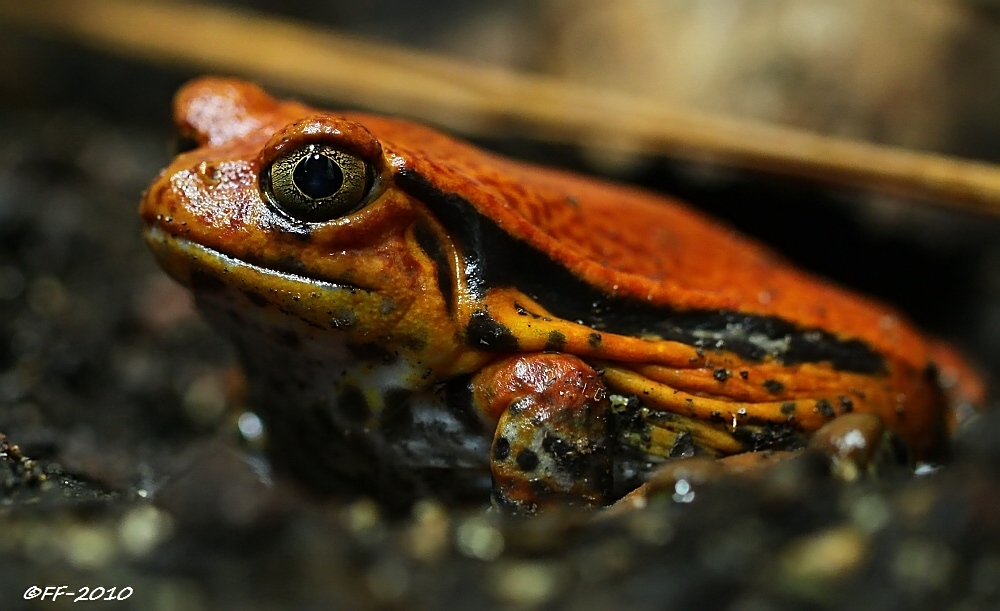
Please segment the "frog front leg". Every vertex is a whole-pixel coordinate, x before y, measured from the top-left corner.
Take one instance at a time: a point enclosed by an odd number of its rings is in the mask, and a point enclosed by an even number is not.
[[[492,494],[494,504],[513,513],[533,513],[548,506],[563,505],[602,506],[608,502],[612,484],[612,460],[608,435],[608,415],[610,408],[605,387],[598,373],[590,366],[575,356],[558,353],[537,353],[506,357],[484,368],[473,378],[473,397],[476,407],[486,420],[497,423],[491,452]]]

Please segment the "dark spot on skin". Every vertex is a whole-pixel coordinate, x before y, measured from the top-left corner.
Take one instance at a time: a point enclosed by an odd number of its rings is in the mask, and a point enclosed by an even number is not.
[[[797,409],[796,403],[789,401],[781,404],[780,409],[781,413],[787,416],[794,415]]]
[[[492,317],[486,310],[478,310],[473,313],[467,326],[467,339],[472,346],[502,352],[516,352],[519,345],[517,339],[509,328],[505,326]]]
[[[713,376],[718,382],[726,382],[730,376],[730,372],[723,368],[714,369]]]
[[[345,385],[342,389],[337,398],[337,408],[342,413],[350,420],[356,423],[363,423],[370,417],[371,411],[362,391],[356,386],[352,385]]]
[[[506,461],[510,454],[510,441],[505,437],[501,436],[496,439],[493,448],[493,458],[497,461]]]
[[[714,422],[719,423],[725,421],[720,411],[713,411],[710,415],[710,419]]]
[[[749,376],[749,372],[745,370],[739,372],[740,377],[744,380],[747,380]]]
[[[853,401],[848,397],[842,395],[838,397],[840,409],[841,414],[849,413],[853,411]]]
[[[825,399],[821,399],[816,401],[816,410],[822,415],[826,417],[831,417],[835,416],[835,411],[831,404]]]
[[[603,339],[600,333],[594,333],[589,334],[588,339],[588,345],[592,348],[598,348],[602,343]]]
[[[421,336],[409,336],[401,339],[401,346],[414,352],[422,352],[426,346],[428,340],[425,333],[421,333]]]
[[[671,458],[678,458],[694,456],[696,448],[692,435],[688,431],[684,431],[677,435],[668,455]]]
[[[779,394],[784,391],[784,385],[778,381],[772,379],[768,379],[763,382],[763,386],[765,390],[771,394]]]
[[[546,351],[554,351],[556,352],[564,350],[566,343],[566,337],[561,331],[554,330],[549,333],[544,349]]]
[[[534,451],[526,449],[520,452],[515,459],[518,466],[523,472],[533,472],[537,467],[539,462],[538,457]]]
[[[434,264],[436,269],[436,279],[438,288],[443,300],[449,316],[453,314],[454,290],[454,280],[451,267],[445,250],[439,241],[437,235],[430,226],[423,222],[418,222],[414,230],[414,236],[419,246]]]

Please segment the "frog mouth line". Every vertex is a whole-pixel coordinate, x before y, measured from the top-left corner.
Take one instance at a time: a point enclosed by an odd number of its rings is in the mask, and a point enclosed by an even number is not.
[[[156,246],[163,245],[171,254],[182,253],[200,264],[219,272],[219,276],[229,273],[232,268],[241,268],[260,275],[276,277],[286,281],[307,285],[310,290],[320,290],[374,293],[376,290],[341,281],[312,277],[284,270],[265,267],[227,254],[182,237],[177,236],[156,225],[145,228],[144,237],[152,247],[158,258],[162,258],[163,249]],[[184,285],[189,283],[178,278]],[[174,266],[164,265],[169,269]]]

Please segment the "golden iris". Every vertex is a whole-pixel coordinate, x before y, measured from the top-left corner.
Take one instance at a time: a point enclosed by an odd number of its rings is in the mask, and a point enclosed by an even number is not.
[[[264,173],[264,187],[274,204],[292,218],[310,222],[321,222],[344,216],[358,209],[364,201],[371,184],[371,172],[367,163],[354,155],[323,144],[309,144],[294,150],[276,159]]]

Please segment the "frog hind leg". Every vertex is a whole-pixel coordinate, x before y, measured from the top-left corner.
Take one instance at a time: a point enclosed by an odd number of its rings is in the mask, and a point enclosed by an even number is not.
[[[530,514],[552,505],[602,506],[609,502],[612,485],[612,464],[608,428],[609,404],[603,382],[594,369],[575,356],[558,353],[537,353],[506,357],[486,367],[474,377],[472,384],[475,405],[486,420],[497,423],[491,452],[492,496],[494,505],[509,513]]]
[[[830,476],[844,482],[852,482],[868,474],[874,474],[913,465],[905,446],[893,432],[886,428],[881,418],[873,413],[857,412],[839,415],[813,433],[805,450],[771,450],[742,452],[720,458],[692,457],[670,460],[651,473],[643,484],[620,499],[606,513],[609,517],[645,507],[651,495],[663,493],[685,496],[694,487],[719,479],[724,476],[763,477],[772,468],[789,460],[809,456],[813,458],[810,464],[829,471]],[[677,483],[684,480],[683,487],[679,488]]]

